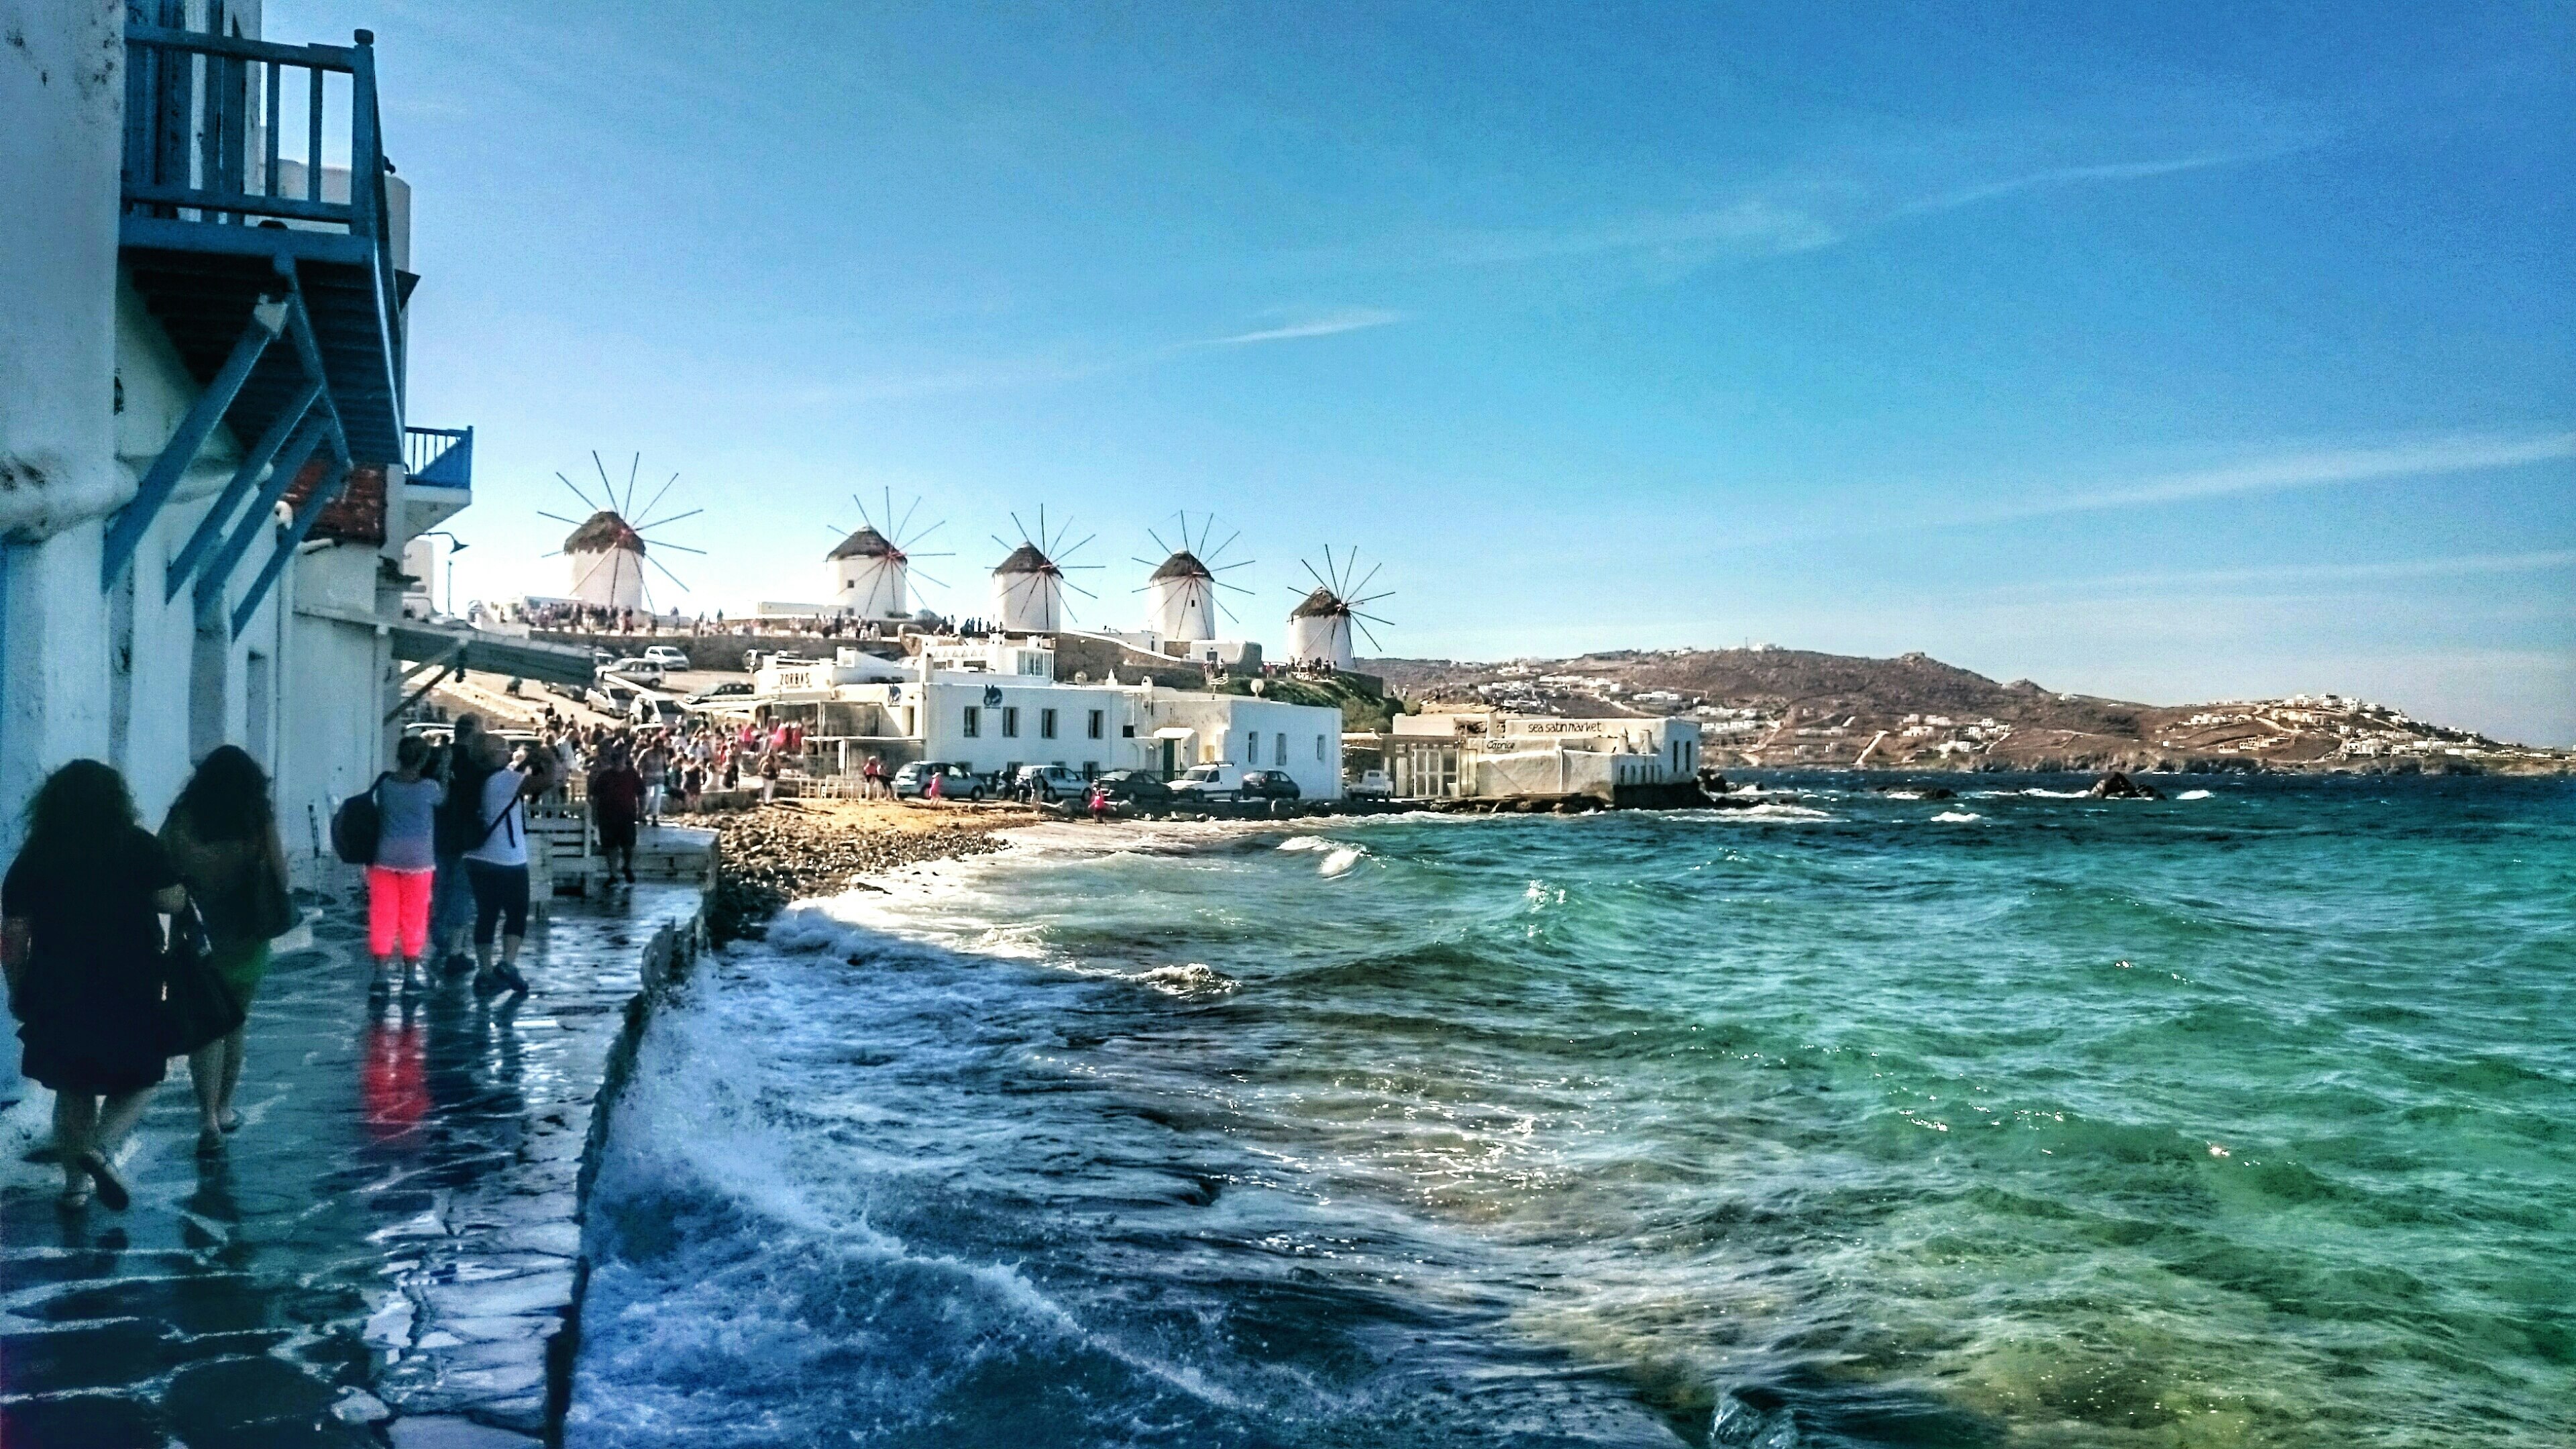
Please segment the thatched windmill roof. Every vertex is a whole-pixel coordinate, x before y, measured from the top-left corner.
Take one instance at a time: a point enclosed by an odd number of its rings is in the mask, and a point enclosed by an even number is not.
[[[1024,543],[1008,555],[1002,563],[992,571],[996,574],[1040,574],[1057,572],[1057,566],[1034,543]]]
[[[1149,581],[1183,578],[1211,579],[1214,575],[1196,555],[1186,549],[1173,552],[1149,577]]]
[[[640,555],[645,552],[645,541],[615,510],[600,510],[579,526],[563,541],[562,550],[566,553],[598,553],[620,548]]]
[[[894,543],[872,526],[863,525],[843,540],[827,554],[827,562],[850,558],[877,558],[890,557],[899,559],[905,556]]]
[[[1290,619],[1349,615],[1352,611],[1348,604],[1329,589],[1319,586],[1309,593],[1291,612]]]

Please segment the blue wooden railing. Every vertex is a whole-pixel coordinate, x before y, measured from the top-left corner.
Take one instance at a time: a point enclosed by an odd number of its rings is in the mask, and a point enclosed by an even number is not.
[[[405,430],[405,462],[409,483],[419,485],[471,488],[472,428],[448,429],[408,426]]]
[[[353,46],[295,45],[131,23],[125,29],[127,58],[122,190],[127,215],[231,227],[292,226],[304,232],[340,232],[355,240],[373,271],[384,335],[399,356],[399,316],[371,31],[357,30]],[[336,201],[324,198],[328,150],[345,139],[349,161],[349,195]],[[288,145],[286,100],[301,93],[300,148]],[[331,75],[350,78],[335,106]],[[300,186],[289,185],[288,163],[301,169]]]

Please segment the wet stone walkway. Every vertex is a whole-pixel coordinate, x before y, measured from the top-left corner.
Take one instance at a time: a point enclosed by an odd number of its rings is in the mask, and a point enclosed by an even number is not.
[[[216,1157],[195,1154],[195,1105],[178,1062],[119,1163],[135,1197],[128,1212],[58,1206],[59,1171],[23,1159],[49,1137],[50,1095],[30,1082],[0,1120],[0,1444],[12,1449],[335,1445],[439,1449],[527,1444],[548,1425],[549,1349],[573,1297],[579,1240],[574,1193],[595,1099],[648,943],[663,926],[689,931],[701,904],[695,886],[645,883],[595,904],[559,901],[551,921],[533,928],[524,962],[535,993],[522,1001],[477,1002],[463,978],[370,1002],[361,895],[352,871],[309,898],[322,912],[281,952],[252,1014],[247,1070],[236,1102],[247,1123]]]

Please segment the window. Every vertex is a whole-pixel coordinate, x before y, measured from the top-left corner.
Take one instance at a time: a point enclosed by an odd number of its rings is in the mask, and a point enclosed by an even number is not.
[[[962,735],[967,738],[975,738],[980,736],[980,707],[970,705],[963,708],[962,719]]]
[[[1094,739],[1103,738],[1104,712],[1097,709],[1088,711],[1088,737]]]
[[[1082,774],[1085,779],[1092,779],[1097,777],[1099,773],[1099,765],[1097,761],[1084,761],[1082,768]]]
[[[1136,727],[1132,724],[1122,725],[1121,738],[1134,738]]]
[[[1274,735],[1273,760],[1273,765],[1277,767],[1284,767],[1286,763],[1286,736],[1283,731]]]
[[[1326,736],[1320,734],[1315,737],[1315,757],[1318,762],[1325,762],[1327,758],[1326,753]]]
[[[1002,710],[1002,736],[1006,738],[1017,738],[1019,734],[1019,723],[1020,709],[1015,706],[1005,706]]]
[[[1053,708],[1041,709],[1040,726],[1040,737],[1051,740],[1057,737],[1058,729],[1057,721],[1058,717],[1057,710]]]

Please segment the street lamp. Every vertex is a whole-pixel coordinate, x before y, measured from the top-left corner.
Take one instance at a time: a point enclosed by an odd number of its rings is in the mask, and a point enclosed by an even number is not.
[[[443,529],[429,531],[419,536],[445,538],[449,544],[444,561],[446,574],[438,606],[439,613],[453,615],[453,571],[454,555],[469,546],[451,532]]]

